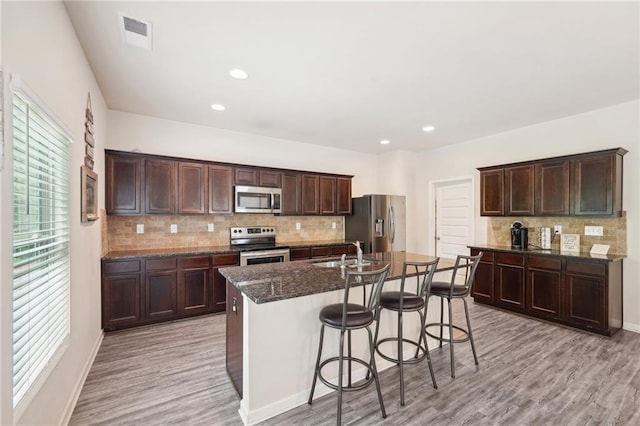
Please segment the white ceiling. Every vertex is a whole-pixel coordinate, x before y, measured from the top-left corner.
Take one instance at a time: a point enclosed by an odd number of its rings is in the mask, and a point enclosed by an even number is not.
[[[65,5],[107,103],[110,109],[278,138],[374,153],[400,149],[418,151],[476,138],[640,98],[639,91],[639,2],[290,2],[162,2],[65,1]],[[120,13],[153,24],[153,48],[151,52],[124,44],[119,25]],[[245,69],[251,78],[241,81],[232,79],[227,72],[234,67]],[[210,109],[211,103],[223,103],[227,109],[220,113]],[[429,123],[438,127],[432,134],[421,131]],[[391,145],[381,146],[380,139],[390,139]]]

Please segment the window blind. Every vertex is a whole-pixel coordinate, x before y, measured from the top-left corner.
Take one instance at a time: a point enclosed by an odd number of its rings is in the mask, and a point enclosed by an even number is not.
[[[17,406],[25,396],[49,371],[48,367],[63,348],[70,331],[70,302],[69,195],[69,138],[39,107],[19,92],[13,92],[12,104],[13,120],[13,406]]]

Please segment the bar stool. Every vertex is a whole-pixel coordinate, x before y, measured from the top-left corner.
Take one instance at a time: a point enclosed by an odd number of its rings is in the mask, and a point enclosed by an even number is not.
[[[426,356],[431,376],[434,390],[437,386],[425,334],[425,324],[427,307],[426,300],[439,259],[439,257],[430,262],[404,262],[403,269],[399,291],[381,292],[380,303],[376,315],[376,328],[374,340],[376,344],[376,352],[383,358],[398,365],[400,372],[400,405],[405,406],[404,395],[404,382],[403,365],[416,363],[422,361]],[[397,335],[379,340],[378,336],[380,324],[380,312],[385,309],[397,312]],[[403,312],[417,312],[420,317],[420,328],[418,342],[405,338],[403,334]],[[393,342],[397,344],[397,356],[393,357],[382,352],[381,347],[386,342]],[[414,275],[416,280],[416,293],[405,292],[405,285],[408,275]],[[404,360],[403,342],[415,346],[416,352],[413,358]]]
[[[458,255],[455,262],[450,282],[438,281],[432,282],[430,291],[427,295],[427,303],[430,296],[436,296],[441,298],[441,302],[440,323],[428,323],[425,328],[427,335],[438,340],[441,348],[443,342],[449,343],[450,349],[451,377],[455,379],[454,343],[458,343],[470,341],[474,359],[475,365],[479,365],[474,343],[466,298],[470,294],[473,284],[476,269],[483,254],[481,251],[478,255],[472,256]],[[453,324],[452,313],[452,299],[462,299],[464,305],[467,328],[466,330]],[[448,307],[448,323],[444,323],[444,299],[447,299]],[[455,284],[456,277],[464,271],[465,280],[463,284]],[[439,336],[432,334],[427,330],[431,327],[440,327],[440,332]],[[455,339],[453,335],[453,328],[463,333],[463,337]],[[443,336],[443,327],[448,327],[449,335],[445,339]]]
[[[387,275],[390,265],[386,264],[382,269],[365,271],[346,271],[344,298],[343,303],[332,304],[324,307],[319,314],[321,325],[318,353],[311,390],[308,402],[311,406],[317,378],[327,386],[338,391],[337,425],[341,425],[342,392],[364,389],[375,380],[382,417],[386,418],[375,360],[375,350],[370,325],[375,321],[375,313],[379,302],[380,292]],[[352,356],[351,349],[351,331],[363,328],[367,329],[370,357],[368,361]],[[321,361],[325,326],[340,330],[339,355]],[[338,361],[338,384],[330,383],[322,374],[322,368],[329,363]],[[352,361],[367,368],[367,375],[364,381],[360,383],[352,383]],[[349,303],[349,294],[352,287],[361,285],[363,289],[363,297],[362,304]],[[348,362],[348,373],[347,385],[343,385],[343,377],[344,361]],[[366,284],[372,284],[368,300],[366,296]],[[345,332],[347,335],[347,356],[344,355]]]

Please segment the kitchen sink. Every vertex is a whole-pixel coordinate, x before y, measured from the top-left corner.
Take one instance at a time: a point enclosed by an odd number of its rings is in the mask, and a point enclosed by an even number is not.
[[[343,265],[340,260],[333,260],[331,261],[325,261],[311,263],[315,266],[327,268],[337,268]],[[357,264],[357,259],[346,259],[344,262],[344,266],[348,267],[353,268],[360,266],[367,266],[373,264],[374,262],[364,259],[361,264]]]

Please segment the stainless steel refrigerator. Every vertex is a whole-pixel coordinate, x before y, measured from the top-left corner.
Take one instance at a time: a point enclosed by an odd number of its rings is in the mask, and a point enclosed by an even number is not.
[[[352,199],[352,216],[345,216],[345,239],[351,241],[360,241],[364,253],[399,251],[406,251],[406,196],[384,195],[366,195]]]

